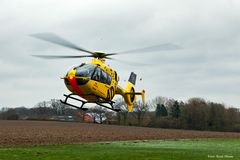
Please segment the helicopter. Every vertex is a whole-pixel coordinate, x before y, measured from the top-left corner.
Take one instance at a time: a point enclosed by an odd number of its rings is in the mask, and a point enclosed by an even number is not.
[[[135,87],[137,76],[134,72],[131,72],[129,79],[125,87],[121,87],[119,84],[119,76],[115,70],[105,63],[106,59],[111,60],[116,60],[110,57],[116,55],[120,53],[136,53],[159,50],[169,50],[176,49],[180,48],[176,45],[168,43],[154,46],[137,49],[121,52],[111,53],[97,52],[93,52],[82,48],[52,33],[40,33],[31,35],[32,37],[46,41],[72,49],[83,52],[89,55],[75,55],[71,56],[55,55],[32,55],[32,56],[45,59],[53,59],[76,58],[84,58],[89,57],[93,59],[89,62],[83,63],[70,69],[64,77],[62,77],[67,88],[71,93],[69,94],[64,94],[65,99],[60,101],[64,104],[79,109],[84,110],[88,110],[88,108],[84,108],[85,104],[94,103],[102,107],[118,112],[120,109],[114,107],[114,103],[113,99],[115,95],[121,95],[124,99],[127,106],[127,111],[132,111],[134,104],[136,101],[136,96],[139,95],[142,97],[142,102],[145,103],[145,92],[144,88],[141,92],[135,92]],[[81,106],[78,106],[69,102],[69,99],[81,102]]]

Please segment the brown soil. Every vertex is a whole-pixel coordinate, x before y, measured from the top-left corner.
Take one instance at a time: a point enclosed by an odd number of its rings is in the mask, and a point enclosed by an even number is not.
[[[94,141],[107,141],[130,140],[143,140],[166,139],[178,139],[183,138],[187,139],[192,138],[240,138],[240,133],[217,132],[199,131],[178,130],[170,129],[166,129],[148,128],[140,127],[118,126],[112,125],[92,124],[72,122],[64,122],[42,121],[10,121],[2,120],[0,123],[0,146],[28,145],[55,144],[65,144],[85,142]]]

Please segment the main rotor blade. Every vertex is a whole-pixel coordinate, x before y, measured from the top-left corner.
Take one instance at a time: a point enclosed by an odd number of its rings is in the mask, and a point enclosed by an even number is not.
[[[32,56],[45,59],[58,59],[73,58],[81,58],[90,57],[94,57],[90,55],[88,56],[62,56],[48,55],[30,55]]]
[[[140,63],[131,61],[129,61],[121,60],[107,57],[104,59],[107,59],[122,63],[133,66],[146,66],[151,64]]]
[[[134,53],[139,53],[150,52],[154,52],[164,50],[174,50],[181,49],[181,47],[177,45],[170,43],[166,43],[164,44],[156,45],[148,47],[136,49],[119,52],[113,53],[110,54],[119,54]]]
[[[36,34],[33,34],[31,35],[32,37],[40,39],[46,41],[56,44],[69,48],[77,50],[84,52],[89,53],[93,55],[95,53],[90,51],[89,51],[80,47],[79,47],[76,45],[58,36],[52,33],[40,33]]]

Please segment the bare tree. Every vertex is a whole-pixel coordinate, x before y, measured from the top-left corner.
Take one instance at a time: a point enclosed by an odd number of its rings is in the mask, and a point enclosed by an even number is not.
[[[145,104],[147,103],[143,103],[139,101],[137,102],[136,102],[134,106],[135,106],[133,112],[134,117],[136,118],[139,126],[142,126],[144,117],[147,111],[148,113],[149,109],[149,105]]]
[[[128,115],[128,111],[124,100],[122,99],[124,98],[120,98],[116,100],[115,103],[115,107],[121,110],[117,113],[117,116],[118,124],[122,124],[126,125],[127,123]]]
[[[207,104],[205,100],[201,98],[192,98],[188,100],[188,101],[185,105],[182,110],[182,115],[181,117],[183,121],[185,128],[189,129],[193,129],[202,130],[207,129],[208,115],[208,109]]]
[[[96,105],[95,107],[88,110],[88,112],[92,117],[94,122],[98,121],[97,120],[98,118],[101,124],[103,121],[103,116],[104,118],[107,111],[108,110],[100,106]]]
[[[1,119],[6,120],[15,120],[19,119],[19,115],[17,114],[14,108],[6,108],[1,112],[0,117]]]
[[[219,104],[211,102],[211,103],[208,104],[209,109],[208,120],[208,125],[209,129],[214,130],[220,130],[225,125],[226,125],[227,121],[226,123],[226,115],[225,117],[226,110],[223,104]]]
[[[56,115],[65,115],[66,109],[67,108],[65,104],[61,103],[60,100],[55,99],[51,99],[51,101],[50,102],[52,107],[55,112]]]
[[[149,103],[149,107],[154,108],[155,109],[158,103],[159,104],[161,105],[162,103],[165,107],[167,105],[168,99],[168,98],[160,96],[159,96],[155,98]]]

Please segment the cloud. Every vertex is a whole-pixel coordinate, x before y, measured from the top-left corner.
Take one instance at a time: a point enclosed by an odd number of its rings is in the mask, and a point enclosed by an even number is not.
[[[186,0],[182,1],[174,0],[165,1],[159,0],[128,1],[92,0],[88,1],[80,0],[65,1],[61,0],[44,0],[40,1],[20,0],[11,1],[1,0],[0,5],[0,54],[1,80],[0,89],[6,93],[0,96],[1,106],[7,106],[11,107],[25,105],[30,107],[38,102],[50,98],[60,98],[67,90],[59,78],[66,73],[67,69],[89,59],[69,60],[52,60],[46,61],[29,56],[33,54],[67,54],[71,55],[82,54],[75,51],[34,39],[28,36],[34,33],[53,32],[84,48],[95,51],[113,52],[145,47],[165,43],[173,43],[181,46],[182,50],[168,51],[131,55],[120,55],[115,57],[124,60],[129,60],[141,63],[152,64],[148,66],[133,66],[111,61],[106,61],[117,70],[121,80],[120,84],[124,86],[124,80],[128,78],[131,71],[138,72],[138,76],[143,78],[142,83],[138,82],[138,89],[146,88],[148,100],[156,96],[165,96],[185,100],[190,97],[199,96],[209,100],[223,102],[229,105],[240,106],[238,94],[240,89],[238,84],[240,63],[239,64],[240,22],[240,2],[236,0],[226,0],[198,1]],[[24,97],[28,97],[27,101]]]

